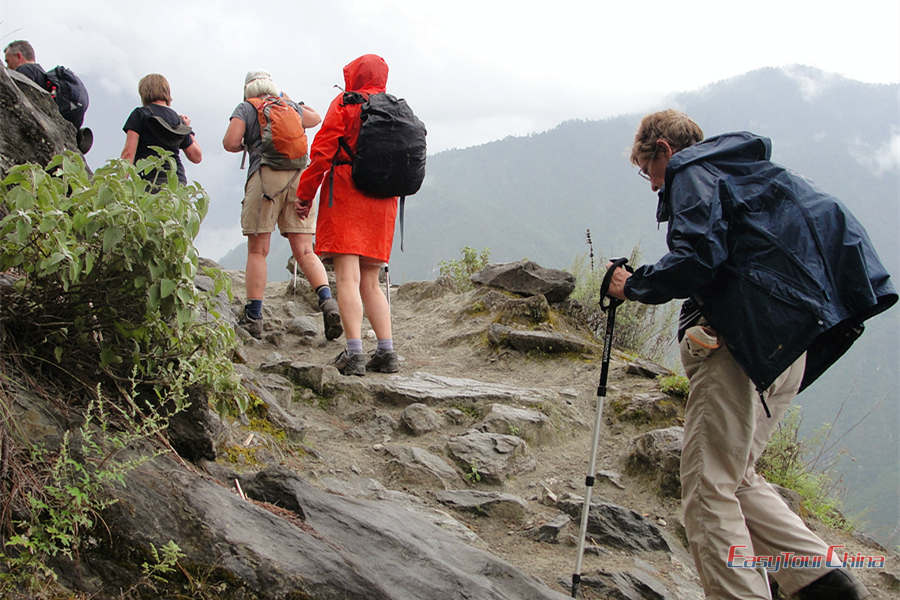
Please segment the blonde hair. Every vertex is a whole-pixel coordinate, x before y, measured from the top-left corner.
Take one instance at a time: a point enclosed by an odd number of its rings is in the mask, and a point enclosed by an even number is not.
[[[244,92],[244,99],[263,96],[275,96],[279,95],[279,90],[269,73],[264,71],[249,71],[245,77]]]
[[[156,73],[145,75],[139,82],[138,89],[142,102],[145,106],[157,101],[163,101],[169,106],[172,100],[170,90],[169,83],[163,75]]]
[[[670,109],[647,115],[643,118],[635,135],[630,157],[630,162],[639,167],[639,161],[654,153],[659,139],[667,140],[675,153],[676,152],[703,140],[703,133],[700,127],[684,113]]]

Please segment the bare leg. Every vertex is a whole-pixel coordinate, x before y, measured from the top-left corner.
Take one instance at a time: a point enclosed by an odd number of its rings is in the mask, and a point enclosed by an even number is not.
[[[362,301],[365,308],[365,313],[376,335],[379,340],[392,338],[390,307],[379,283],[380,265],[369,263],[361,263],[359,267],[360,271],[360,282],[359,289]]]
[[[320,259],[313,251],[313,234],[297,233],[292,233],[287,236],[291,247],[293,256],[313,289],[317,288],[328,283],[326,271]]]
[[[337,289],[337,295],[341,318],[347,339],[361,339],[361,329],[363,313],[362,299],[360,293],[360,264],[358,255],[337,254],[333,257]]]
[[[267,274],[266,258],[268,254],[270,245],[270,233],[247,235],[248,251],[245,273],[246,282],[245,286],[247,298],[251,300],[262,300],[264,296]]]

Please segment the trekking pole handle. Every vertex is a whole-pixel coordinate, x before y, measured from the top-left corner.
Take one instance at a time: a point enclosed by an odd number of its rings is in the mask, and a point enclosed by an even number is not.
[[[600,306],[601,310],[605,312],[610,309],[614,308],[623,303],[623,300],[608,296],[608,291],[614,271],[619,267],[624,267],[628,272],[633,273],[633,269],[627,264],[628,259],[623,257],[610,260],[611,264],[604,277],[601,284],[601,293]]]

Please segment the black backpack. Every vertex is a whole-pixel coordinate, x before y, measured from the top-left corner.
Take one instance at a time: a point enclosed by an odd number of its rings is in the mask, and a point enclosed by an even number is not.
[[[421,186],[425,175],[426,151],[426,129],[405,101],[386,93],[378,93],[367,96],[357,92],[344,92],[342,99],[343,104],[362,104],[360,112],[361,125],[355,154],[343,137],[339,138],[339,148],[333,160],[333,165],[347,163],[337,158],[341,148],[351,157],[352,179],[357,188],[366,193],[378,197],[400,197],[401,251],[403,247],[403,212],[405,196],[415,194]],[[333,202],[330,194],[329,205]]]
[[[58,66],[46,72],[46,79],[45,86],[54,98],[62,116],[74,125],[77,130],[83,123],[85,113],[89,104],[89,98],[87,90],[80,78],[69,69],[63,66]]]

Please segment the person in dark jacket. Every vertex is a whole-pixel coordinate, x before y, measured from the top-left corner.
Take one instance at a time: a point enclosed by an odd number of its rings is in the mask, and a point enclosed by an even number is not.
[[[36,62],[36,55],[33,47],[27,40],[15,40],[7,45],[4,50],[4,59],[8,68],[16,71],[26,76],[42,89],[48,90],[48,77],[46,72],[40,64]],[[77,108],[63,111],[61,110],[63,117],[70,121],[76,129],[76,145],[84,155],[91,149],[93,142],[93,134],[90,128],[82,127],[84,112],[87,107],[86,103]],[[61,102],[60,98],[56,98],[57,103]]]
[[[619,267],[612,275],[609,296],[653,304],[684,298],[679,326],[681,358],[691,386],[686,408],[681,466],[682,498],[688,542],[708,598],[769,599],[769,589],[764,571],[752,556],[776,556],[786,552],[814,558],[811,566],[800,569],[786,565],[772,574],[784,592],[803,598],[854,600],[869,593],[836,562],[828,545],[811,532],[753,467],[793,397],[825,371],[862,333],[863,321],[891,307],[899,298],[862,225],[837,199],[816,189],[808,180],[770,161],[771,140],[744,131],[703,139],[701,128],[683,113],[669,110],[647,115],[639,125],[630,159],[658,195],[657,221],[668,221],[667,244],[670,251],[654,264],[641,266],[631,274]]]
[[[172,153],[178,182],[183,185],[187,184],[186,174],[178,150],[183,150],[187,159],[196,164],[202,161],[202,151],[190,126],[190,119],[185,115],[180,115],[171,108],[172,97],[167,79],[161,74],[154,73],[144,76],[139,82],[138,90],[143,106],[133,109],[123,126],[123,130],[126,134],[126,141],[120,157],[132,163],[149,156],[156,155],[155,147],[160,147]],[[142,178],[159,187],[167,182],[166,172],[155,170],[142,174]]]
[[[17,40],[8,44],[4,50],[4,57],[6,64],[9,69],[13,69],[27,76],[39,86],[43,89],[46,81],[46,73],[42,66],[36,62],[36,56],[33,47],[28,41],[22,40]]]

